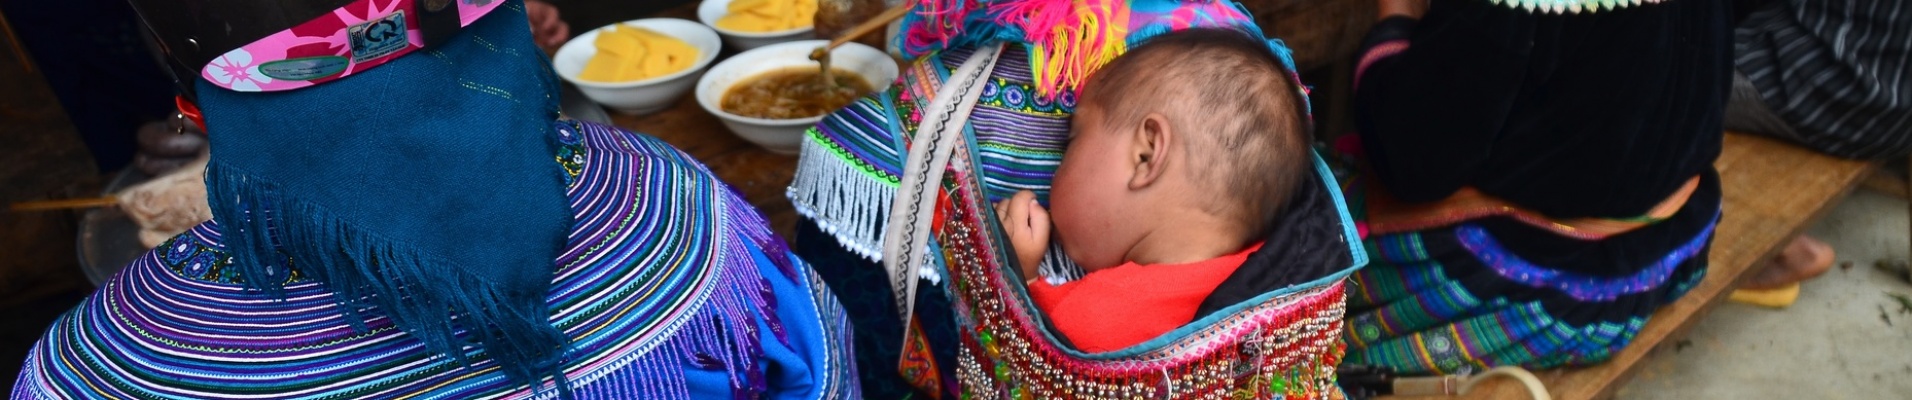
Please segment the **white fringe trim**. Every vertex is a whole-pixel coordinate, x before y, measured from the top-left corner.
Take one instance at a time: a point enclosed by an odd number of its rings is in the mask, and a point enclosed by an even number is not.
[[[816,222],[820,230],[830,235],[852,253],[874,262],[881,262],[881,244],[886,225],[887,213],[899,188],[893,184],[874,179],[828,150],[813,137],[806,136],[800,147],[800,159],[793,183],[785,192],[799,214]],[[1041,276],[1052,284],[1058,285],[1080,279],[1085,272],[1065,256],[1058,243],[1054,243],[1039,268]],[[918,275],[940,285],[941,275],[931,266],[923,266]]]
[[[1572,13],[1610,11],[1645,4],[1656,4],[1665,0],[1489,0],[1493,3],[1530,12],[1561,14]]]
[[[799,214],[815,221],[822,231],[835,237],[847,250],[874,262],[881,262],[881,247],[886,227],[887,215],[898,189],[896,184],[872,178],[856,166],[842,160],[818,142],[818,138],[807,134],[800,148],[800,158],[794,181],[785,193]]]

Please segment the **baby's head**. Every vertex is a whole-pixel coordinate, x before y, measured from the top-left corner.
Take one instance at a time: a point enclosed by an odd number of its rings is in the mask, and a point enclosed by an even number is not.
[[[1263,237],[1309,169],[1308,125],[1294,81],[1265,43],[1235,30],[1195,29],[1160,35],[1114,60],[1093,74],[1084,86],[1070,132],[1071,139],[1052,185],[1052,218],[1058,238],[1073,261],[1092,271],[1131,261],[1142,263],[1193,261],[1177,259],[1143,259],[1167,246],[1175,250],[1228,248],[1214,258],[1243,248]]]

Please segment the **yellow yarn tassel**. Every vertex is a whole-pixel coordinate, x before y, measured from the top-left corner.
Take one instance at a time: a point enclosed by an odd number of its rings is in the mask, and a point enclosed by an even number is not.
[[[1032,45],[1031,67],[1040,95],[1051,98],[1065,90],[1079,90],[1089,74],[1125,52],[1130,15],[1128,8],[1119,0],[1076,0],[1073,5],[1076,19],[1074,24],[1061,24],[1053,27],[1047,40]]]

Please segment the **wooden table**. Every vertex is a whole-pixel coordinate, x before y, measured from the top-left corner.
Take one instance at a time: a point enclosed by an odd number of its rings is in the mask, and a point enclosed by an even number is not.
[[[680,149],[705,164],[722,180],[738,189],[748,201],[758,208],[770,222],[774,232],[791,241],[798,216],[791,203],[784,194],[793,179],[797,156],[773,153],[741,138],[731,132],[715,117],[701,107],[693,96],[688,93],[670,108],[653,114],[635,116],[611,112],[612,122],[616,126],[657,137]],[[695,20],[696,2],[658,12],[653,17]],[[719,63],[736,52],[728,49],[718,56]]]

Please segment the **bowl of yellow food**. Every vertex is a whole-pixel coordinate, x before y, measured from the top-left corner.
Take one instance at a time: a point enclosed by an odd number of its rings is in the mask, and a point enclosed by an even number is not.
[[[829,42],[822,39],[774,44],[743,52],[714,65],[697,83],[695,96],[699,104],[740,137],[777,153],[794,154],[798,152],[805,131],[829,114],[870,93],[886,90],[900,72],[896,61],[883,51],[853,42],[839,46],[830,53],[830,80],[826,80],[818,63],[808,58],[810,53]]]
[[[726,42],[739,50],[747,50],[773,44],[814,38],[813,26],[818,0],[705,0],[698,8],[697,13],[700,21],[716,30]]]
[[[647,114],[668,108],[692,88],[698,77],[714,60],[721,49],[721,40],[715,32],[699,23],[680,19],[657,18],[628,21],[592,30],[576,36],[561,47],[552,59],[554,71],[562,78],[576,85],[586,97],[615,111],[630,114]]]

